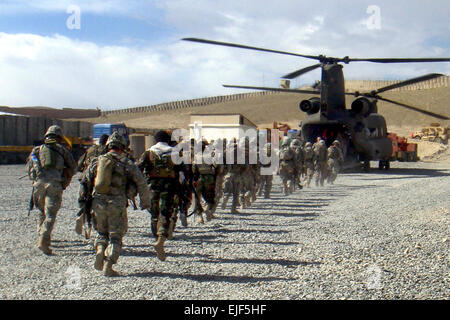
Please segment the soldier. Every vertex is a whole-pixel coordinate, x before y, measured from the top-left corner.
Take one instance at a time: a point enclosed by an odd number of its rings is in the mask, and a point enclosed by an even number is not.
[[[48,255],[53,254],[50,248],[51,240],[51,233],[53,229],[57,214],[61,206],[63,192],[70,183],[72,177],[76,171],[77,165],[71,153],[62,145],[63,135],[61,127],[54,125],[48,128],[44,138],[44,144],[34,148],[28,158],[27,165],[28,175],[33,182],[33,200],[40,211],[37,216],[37,226],[39,237],[37,245],[40,250]]]
[[[216,177],[217,173],[215,164],[210,164],[204,163],[204,159],[201,164],[199,163],[194,163],[193,167],[194,179],[194,183],[196,186],[197,195],[200,199],[200,195],[205,200],[207,204],[207,208],[205,212],[207,221],[211,221],[213,217],[213,211],[215,207]],[[194,211],[197,216],[197,222],[204,223],[204,222],[202,213],[204,209],[197,205]],[[208,144],[205,140],[202,143],[202,151],[205,151],[205,149]]]
[[[240,176],[243,170],[243,166],[239,164],[236,163],[232,164],[227,164],[225,167],[226,173],[224,178],[223,189],[224,197],[221,208],[225,210],[228,201],[231,196],[232,198],[231,214],[239,214],[237,208],[239,205],[239,197],[241,185],[240,180]],[[228,148],[232,149],[234,156],[234,160],[238,159],[237,158],[237,146],[236,142],[230,141]]]
[[[180,180],[179,193],[179,203],[178,205],[180,218],[182,226],[187,227],[188,225],[187,217],[188,215],[188,210],[190,207],[192,202],[193,184],[193,175],[192,166],[191,162],[187,163],[183,162],[180,166],[179,177],[180,175],[179,182]],[[184,143],[189,146],[189,141],[183,142]],[[175,220],[177,220],[175,214]],[[174,222],[174,227],[176,224]],[[182,154],[179,155],[182,157]]]
[[[93,159],[86,171],[82,181],[91,186],[93,199],[92,208],[95,216],[97,235],[94,244],[96,251],[96,256],[94,266],[96,270],[103,271],[104,276],[119,276],[118,272],[112,269],[112,266],[118,262],[122,245],[122,240],[128,228],[127,206],[128,202],[127,198],[134,198],[137,192],[140,198],[140,206],[142,210],[150,207],[150,195],[144,177],[138,168],[132,161],[127,158],[126,151],[126,143],[124,137],[115,131],[108,139],[106,143],[108,152]],[[80,193],[79,204],[87,198]]]
[[[319,137],[318,136],[317,141],[313,146],[314,156],[315,181],[316,186],[320,185],[322,187],[327,176],[328,165],[327,164],[327,148],[324,140]]]
[[[98,157],[98,156],[107,152],[106,143],[110,135],[104,134],[99,138],[99,144],[95,144],[88,148],[86,152],[81,156],[78,162],[78,170],[79,172],[83,172],[87,168],[94,158]]]
[[[283,191],[285,195],[292,193],[294,189],[294,173],[295,159],[295,155],[290,146],[290,142],[288,137],[284,137],[281,143],[281,147],[279,157],[280,161],[279,168],[279,174],[282,180],[283,186]]]
[[[224,157],[223,159],[224,154],[223,151],[226,146],[226,140],[222,141],[221,139],[215,141],[215,150],[214,152],[218,159],[220,159],[220,163],[216,163],[216,177],[215,204],[213,210],[214,213],[223,195],[223,185],[224,179],[226,172],[224,162]]]
[[[179,181],[178,183],[180,167],[174,164],[172,160],[173,147],[169,146],[171,139],[170,135],[165,131],[160,131],[155,134],[155,139],[157,143],[143,153],[138,163],[139,168],[144,172],[152,195],[151,206],[152,231],[158,237],[156,242],[153,245],[157,253],[157,257],[163,262],[166,258],[164,244],[167,239],[172,237],[173,228],[175,222],[173,218],[174,204],[175,197],[178,192]]]
[[[329,148],[327,153],[328,155],[328,161],[329,173],[327,181],[328,183],[333,184],[342,165],[344,161],[344,158],[342,152],[340,148],[340,144],[338,140],[335,140]]]
[[[273,176],[273,174],[268,175],[264,175],[260,174],[260,181],[259,192],[259,196],[261,196],[264,190],[264,198],[266,199],[270,199],[270,194],[272,186]],[[263,152],[265,151],[267,156],[267,157],[271,157],[271,143],[267,143],[264,147]],[[260,173],[262,168],[267,168],[271,166],[271,165],[270,161],[268,164],[261,164],[260,169]]]
[[[308,188],[314,174],[314,153],[312,147],[312,143],[308,141],[305,145],[303,152],[303,171],[305,174],[305,178],[306,182],[305,183]]]
[[[241,164],[242,170],[240,176],[240,198],[241,210],[251,206],[253,191],[255,184],[252,166],[249,161],[249,152],[250,154],[249,145],[249,141],[247,137],[246,139],[242,139],[240,143],[240,147],[244,154],[244,164]]]
[[[91,193],[86,183],[82,183],[82,180],[84,180],[85,171],[93,160],[99,156],[108,152],[106,145],[109,135],[103,134],[99,139],[99,145],[92,145],[81,157],[78,162],[78,171],[82,173],[79,178],[80,184],[81,182],[80,194],[83,198],[83,195]],[[87,215],[91,214],[85,212],[90,210],[89,206],[88,208],[79,212],[76,219],[75,232],[80,235],[82,234],[83,226],[87,219],[89,226],[91,223],[92,217]],[[85,237],[88,238],[90,237],[90,227],[85,228]],[[94,228],[95,226],[95,220],[94,222]]]
[[[298,139],[293,139],[290,145],[290,147],[293,151],[295,155],[294,168],[294,187],[297,186],[301,189],[302,189],[302,184],[301,186],[300,180],[303,169],[303,153],[302,144],[300,140]]]

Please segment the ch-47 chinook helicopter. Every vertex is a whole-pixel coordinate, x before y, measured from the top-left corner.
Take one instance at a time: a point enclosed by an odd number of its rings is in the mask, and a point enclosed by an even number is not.
[[[309,94],[321,96],[301,101],[299,105],[300,110],[307,113],[307,118],[300,123],[302,136],[305,141],[315,142],[317,137],[322,137],[328,146],[336,139],[340,140],[345,151],[345,162],[344,167],[351,167],[362,164],[365,171],[370,170],[370,160],[379,161],[379,168],[388,170],[390,166],[389,159],[392,153],[392,142],[387,137],[387,129],[386,122],[383,116],[377,113],[377,100],[381,100],[440,119],[448,120],[448,117],[381,97],[380,93],[405,86],[443,76],[443,74],[432,73],[400,82],[367,93],[355,92],[345,92],[343,70],[343,63],[347,64],[351,62],[359,61],[381,63],[445,62],[450,62],[450,58],[351,58],[347,56],[343,58],[328,57],[323,55],[305,55],[232,43],[194,38],[185,38],[181,40],[224,46],[254,50],[294,56],[317,60],[319,63],[297,70],[280,78],[292,79],[320,67],[322,71],[321,80],[314,90],[291,89],[232,85],[224,85],[224,87]],[[356,97],[348,110],[345,104],[345,95],[350,95]]]

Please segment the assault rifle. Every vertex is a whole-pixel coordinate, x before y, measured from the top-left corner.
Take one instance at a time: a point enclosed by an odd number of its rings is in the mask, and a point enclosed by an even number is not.
[[[34,198],[33,196],[34,192],[34,188],[33,186],[30,199],[29,203],[28,214],[27,216],[29,217],[30,216],[30,212],[34,209]]]

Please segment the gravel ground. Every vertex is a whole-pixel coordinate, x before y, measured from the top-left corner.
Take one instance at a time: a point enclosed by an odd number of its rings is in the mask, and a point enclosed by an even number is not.
[[[204,225],[196,225],[191,217],[189,228],[177,227],[176,239],[167,242],[168,259],[164,262],[158,261],[151,245],[154,239],[149,234],[149,215],[143,211],[129,211],[129,230],[124,239],[124,248],[116,268],[122,275],[116,278],[106,278],[93,268],[94,256],[92,241],[81,238],[74,231],[78,187],[76,178],[64,195],[62,208],[58,215],[53,234],[53,256],[47,257],[34,247],[37,239],[35,228],[35,210],[27,217],[30,182],[26,179],[18,180],[24,173],[23,166],[0,166],[0,299],[359,299],[449,299],[449,256],[450,162],[419,162],[415,163],[393,163],[389,173],[375,169],[370,173],[347,173],[339,176],[335,185],[298,191],[287,197],[281,195],[280,180],[276,176],[272,200],[259,199],[252,208],[243,211],[237,216],[218,210],[216,219]]]

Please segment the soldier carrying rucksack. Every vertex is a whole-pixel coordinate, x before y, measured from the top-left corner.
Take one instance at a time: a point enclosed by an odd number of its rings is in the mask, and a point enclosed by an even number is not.
[[[30,154],[26,166],[29,178],[33,181],[33,192],[32,196],[33,202],[40,211],[37,216],[37,229],[39,236],[37,247],[46,254],[53,254],[50,248],[51,240],[51,234],[53,229],[57,214],[61,206],[63,190],[69,185],[72,178],[76,171],[76,163],[70,151],[63,146],[63,133],[59,126],[54,125],[49,127],[45,135],[43,145],[35,147]]]
[[[87,169],[84,178],[93,191],[92,196],[93,197],[92,208],[95,216],[97,235],[95,242],[96,255],[94,268],[98,270],[103,270],[105,276],[115,276],[119,274],[112,268],[113,264],[117,264],[122,246],[122,240],[128,228],[128,223],[127,210],[128,200],[139,194],[141,209],[146,209],[150,207],[150,196],[145,179],[139,169],[132,161],[128,159],[125,152],[126,146],[125,138],[117,132],[114,132],[108,139],[106,145],[108,149],[107,153],[98,157],[93,160]],[[88,195],[80,196],[79,203],[81,205]]]
[[[174,228],[175,220],[173,217],[175,195],[177,194],[179,185],[179,176],[180,166],[173,163],[172,156],[174,148],[168,145],[172,138],[166,131],[160,131],[155,134],[155,139],[157,143],[143,153],[138,162],[139,167],[147,179],[147,183],[152,195],[150,212],[151,214],[151,223],[152,233],[157,236],[157,240],[153,245],[157,253],[158,260],[164,261],[166,257],[164,246],[165,241],[170,238]]]

